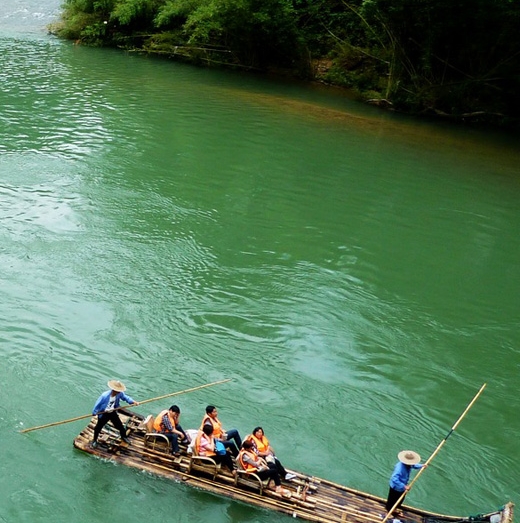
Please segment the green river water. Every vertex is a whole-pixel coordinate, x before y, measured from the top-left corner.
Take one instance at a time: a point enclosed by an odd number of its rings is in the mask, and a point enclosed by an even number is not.
[[[288,517],[255,509],[119,465],[107,463],[74,450],[71,444],[85,420],[22,435],[19,430],[88,413],[109,379],[120,378],[137,401],[229,377],[232,382],[174,399],[182,407],[184,428],[197,427],[207,403],[216,403],[225,426],[247,433],[256,425],[263,425],[284,465],[383,496],[399,449],[412,448],[428,458],[484,382],[488,387],[410,493],[406,501],[422,508],[465,515],[496,509],[508,500],[519,501],[520,403],[518,392],[520,364],[520,141],[516,138],[414,121],[357,104],[336,91],[229,72],[211,71],[111,50],[88,49],[48,37],[44,26],[58,16],[57,0],[0,0],[0,349],[2,473],[0,477],[0,522],[285,522]],[[169,400],[136,408],[144,415],[169,406]]]

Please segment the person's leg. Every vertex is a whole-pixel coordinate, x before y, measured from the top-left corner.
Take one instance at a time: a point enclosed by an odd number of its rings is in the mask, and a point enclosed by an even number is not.
[[[185,443],[189,443],[190,439],[189,438],[185,432],[180,425],[176,425],[175,429],[179,431],[183,434],[183,438],[182,442]]]
[[[283,478],[285,478],[287,474],[287,472],[281,463],[278,459],[279,458],[274,457],[274,464],[276,465],[276,469],[279,475]]]
[[[396,509],[396,510],[400,509],[403,503],[406,496],[403,496],[398,505]],[[402,494],[401,492],[400,494]]]
[[[273,470],[274,473],[280,477],[280,479],[284,478],[285,476],[285,474],[282,475],[279,470],[277,464],[274,462],[268,462],[268,465],[271,470]]]
[[[387,500],[385,506],[387,513],[390,509],[391,510],[398,498],[398,495],[396,498],[396,495],[397,491],[396,491],[391,487],[390,486],[388,493]]]
[[[170,443],[172,455],[179,452],[178,438],[178,435],[173,433],[166,432],[162,432],[160,433],[167,437]]]
[[[108,415],[107,414],[103,414],[98,416],[98,420],[96,425],[94,429],[93,442],[97,442],[97,440],[102,429],[110,419]]]
[[[239,452],[234,441],[226,440],[225,439],[222,443],[226,449],[229,449],[235,458],[238,456]]]
[[[396,490],[391,487],[390,486],[387,501],[385,507],[388,512],[392,509],[403,493],[404,492],[398,491]],[[399,508],[404,500],[404,496],[403,498],[396,509]]]
[[[125,439],[127,434],[126,430],[121,421],[121,420],[118,415],[117,412],[110,412],[108,415],[110,420],[112,424],[120,433],[121,439]]]
[[[269,469],[256,472],[256,473],[262,480],[271,479],[272,479],[277,487],[281,485],[281,481],[279,475],[275,469],[269,468]]]
[[[179,453],[178,435],[174,433],[172,433],[170,434],[171,438],[170,440],[172,448],[172,453],[174,454]]]
[[[227,432],[227,439],[228,441],[233,440],[238,450],[242,448],[242,442],[241,438],[237,429],[232,429],[228,431]]]
[[[231,455],[226,452],[225,454],[219,454],[212,456],[211,456],[214,460],[217,463],[222,464],[225,466],[232,472],[234,471],[234,466],[233,461]]]

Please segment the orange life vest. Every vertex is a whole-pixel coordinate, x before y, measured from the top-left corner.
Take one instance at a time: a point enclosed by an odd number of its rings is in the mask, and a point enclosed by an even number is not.
[[[259,469],[255,466],[247,462],[243,459],[244,455],[247,454],[255,461],[258,459],[255,453],[254,452],[243,449],[239,452],[238,459],[240,466],[244,471],[249,472],[254,472],[258,470]]]
[[[211,438],[202,432],[199,432],[196,438],[195,442],[195,446],[197,455],[204,456],[214,456],[215,454],[214,450],[210,450],[209,450],[207,446],[203,448],[201,444],[203,440],[206,442],[211,442]],[[213,443],[213,449],[214,449],[214,441]]]
[[[256,447],[257,451],[260,453],[265,453],[269,452],[269,441],[264,434],[261,439],[260,439],[256,437],[252,434],[249,438],[253,443]]]
[[[213,436],[218,439],[222,438],[224,434],[224,430],[223,430],[221,422],[217,418],[213,418],[208,415],[205,415],[202,421],[200,429],[201,431],[205,424],[211,423],[213,427]]]
[[[162,421],[163,418],[166,413],[167,415],[169,411],[170,410],[166,409],[162,411],[161,411],[154,421],[153,427],[156,432],[170,432],[164,425]],[[170,420],[170,422],[175,429],[175,421]]]

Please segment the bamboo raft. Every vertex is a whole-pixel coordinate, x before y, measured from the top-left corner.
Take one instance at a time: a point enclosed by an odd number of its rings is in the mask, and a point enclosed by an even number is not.
[[[124,409],[119,411],[120,418],[127,427],[130,444],[122,442],[117,431],[107,424],[98,439],[99,445],[95,448],[91,446],[97,417],[93,417],[88,425],[74,440],[74,447],[87,453],[174,480],[181,481],[194,487],[250,505],[283,513],[293,517],[313,522],[330,523],[381,523],[386,516],[385,499],[319,478],[292,471],[297,477],[290,481],[283,481],[284,489],[290,491],[290,497],[285,497],[270,489],[254,475],[242,473],[235,475],[187,452],[187,448],[181,446],[181,455],[176,457],[170,454],[166,438],[148,432],[144,417]],[[390,523],[447,523],[451,522],[494,523],[513,523],[513,502],[493,512],[464,517],[439,514],[403,505],[399,519],[389,519]]]

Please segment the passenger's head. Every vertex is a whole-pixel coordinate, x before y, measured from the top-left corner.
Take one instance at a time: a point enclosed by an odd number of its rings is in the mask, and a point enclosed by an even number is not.
[[[245,450],[249,450],[253,448],[253,443],[248,439],[244,441],[243,440],[242,447]]]
[[[180,414],[180,409],[177,405],[173,405],[168,409],[172,412],[178,414]]]
[[[252,433],[255,437],[260,438],[264,435],[264,432],[262,427],[258,426],[253,429]]]
[[[217,415],[217,410],[215,406],[213,405],[208,405],[206,408],[206,414],[212,416],[212,415],[215,416]]]
[[[214,430],[212,425],[208,423],[209,424],[205,424],[202,429],[203,433],[207,435],[208,436],[212,435]]]

